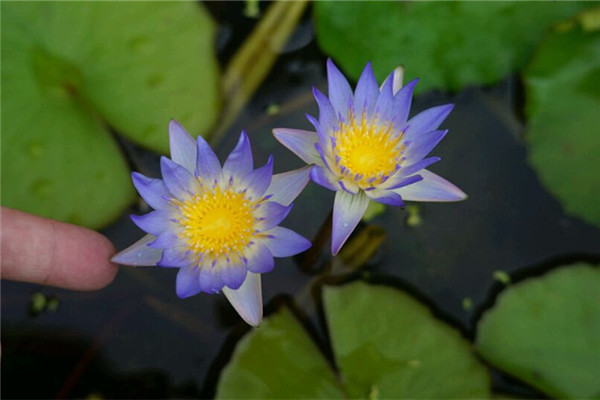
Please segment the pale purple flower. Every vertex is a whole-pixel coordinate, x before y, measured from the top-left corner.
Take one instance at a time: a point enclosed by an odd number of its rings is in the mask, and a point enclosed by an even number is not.
[[[127,265],[154,265],[177,268],[176,293],[181,299],[203,292],[214,293],[222,290],[230,302],[245,321],[251,325],[257,326],[262,318],[262,299],[260,274],[271,271],[274,266],[274,257],[285,257],[297,254],[311,246],[309,241],[291,230],[278,226],[291,210],[291,203],[308,183],[309,167],[272,176],[272,157],[263,168],[254,169],[251,147],[246,132],[242,133],[236,146],[222,166],[214,152],[200,135],[195,141],[178,122],[172,120],[169,126],[171,158],[161,157],[162,179],[152,179],[134,172],[132,178],[136,189],[154,211],[141,216],[132,215],[133,222],[149,234],[113,258],[114,262]]]
[[[360,221],[370,200],[393,206],[402,206],[404,201],[457,201],[465,199],[466,195],[454,185],[425,168],[438,161],[438,157],[426,157],[448,131],[437,129],[453,108],[451,104],[430,108],[408,119],[412,96],[417,79],[402,87],[401,70],[396,70],[379,87],[369,62],[365,68],[353,92],[348,82],[332,61],[328,60],[327,65],[329,98],[314,88],[314,95],[319,107],[319,120],[307,115],[317,132],[284,128],[274,129],[273,133],[280,142],[308,164],[312,164],[311,177],[314,182],[336,192],[333,213],[332,242],[332,254],[337,253]]]

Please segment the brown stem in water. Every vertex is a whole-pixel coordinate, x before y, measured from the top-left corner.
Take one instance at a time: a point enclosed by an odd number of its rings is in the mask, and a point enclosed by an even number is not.
[[[324,221],[314,239],[313,240],[311,248],[306,252],[301,262],[301,267],[304,271],[311,272],[316,272],[318,269],[318,262],[323,252],[323,248],[330,242],[332,229],[332,220],[333,208]]]

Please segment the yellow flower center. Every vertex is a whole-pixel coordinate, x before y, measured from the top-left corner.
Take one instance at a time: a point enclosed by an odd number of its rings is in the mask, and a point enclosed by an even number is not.
[[[341,173],[362,187],[369,187],[380,183],[396,171],[401,161],[403,146],[399,146],[403,135],[394,132],[392,123],[381,123],[375,119],[369,120],[364,116],[358,120],[351,113],[349,121],[340,123],[340,127],[334,134],[335,143],[334,150],[336,161]]]
[[[195,253],[198,258],[203,256],[215,259],[221,256],[242,255],[244,250],[256,232],[254,228],[255,220],[253,212],[255,204],[246,198],[244,193],[234,192],[230,188],[222,189],[217,186],[213,191],[207,190],[186,201],[174,201],[180,212],[178,221],[183,229],[180,237],[185,243],[189,250]]]

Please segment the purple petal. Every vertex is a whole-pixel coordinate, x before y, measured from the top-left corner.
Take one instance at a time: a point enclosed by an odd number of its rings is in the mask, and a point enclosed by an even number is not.
[[[199,270],[198,279],[201,291],[208,293],[216,293],[225,287],[217,267],[213,267],[209,265],[203,265]]]
[[[322,165],[326,167],[329,170],[331,170],[330,165],[334,165],[332,161],[325,152],[322,147],[320,143],[315,143],[315,148],[320,157],[322,164],[321,163],[317,163],[317,165],[322,166]],[[330,141],[328,141],[327,145],[330,145]]]
[[[270,184],[272,179],[273,163],[273,159],[271,155],[267,162],[264,166],[257,169],[251,172],[242,179],[242,184],[252,198],[257,199],[263,196],[263,195]]]
[[[180,241],[176,233],[172,229],[168,229],[163,232],[159,234],[153,242],[149,244],[149,246],[158,249],[164,249],[174,247],[181,245]]]
[[[464,200],[468,197],[464,192],[454,185],[443,178],[427,170],[421,170],[419,173],[423,179],[413,184],[394,190],[398,193],[407,201],[447,202]]]
[[[328,96],[337,114],[341,114],[345,118],[347,118],[348,111],[353,97],[352,90],[348,82],[344,76],[336,66],[331,59],[327,59],[327,66],[328,88]]]
[[[381,85],[380,88],[380,92],[383,87],[387,81],[388,79],[392,79],[393,85],[393,95],[395,96],[402,87],[403,86],[404,68],[401,66],[395,68],[393,72],[387,77]]]
[[[265,232],[269,237],[264,243],[270,251],[274,257],[289,257],[303,252],[311,247],[311,242],[302,236],[291,230],[286,228],[277,226]]]
[[[130,216],[133,222],[140,228],[146,232],[156,236],[168,229],[170,217],[169,219],[169,213],[161,210],[159,211],[151,211],[150,213],[143,215],[132,215]]]
[[[152,208],[157,209],[166,208],[169,204],[168,200],[172,196],[161,179],[152,179],[133,171],[132,176],[132,180],[135,187],[140,195]]]
[[[235,147],[226,160],[223,166],[223,172],[227,177],[234,176],[242,178],[253,170],[253,158],[249,140],[245,131],[243,130]]]
[[[169,135],[171,159],[178,164],[182,165],[185,168],[191,173],[195,171],[197,152],[195,140],[183,127],[177,120],[171,120],[169,124]]]
[[[155,249],[148,246],[149,243],[155,240],[155,236],[151,235],[146,235],[134,244],[123,250],[111,258],[112,262],[124,265],[141,266],[154,266],[159,262],[162,256],[162,249]]]
[[[369,198],[361,191],[356,196],[343,191],[338,191],[335,198],[333,212],[332,239],[332,243],[331,247],[333,255],[336,255],[355,228],[363,216],[369,202]]]
[[[315,148],[315,144],[318,142],[318,138],[315,132],[293,129],[277,128],[273,130],[273,134],[278,141],[308,164],[315,164],[320,162],[320,158],[318,153]]]
[[[414,183],[424,179],[418,174],[406,177],[400,174],[395,174],[383,184],[376,189],[391,190],[400,188]]]
[[[386,84],[388,84],[388,82],[391,78],[392,80],[392,85],[393,83],[393,72],[386,77],[380,85],[379,88],[380,92],[381,92]]]
[[[357,184],[348,180],[340,180],[337,182],[341,189],[351,194],[357,194],[360,188]]]
[[[439,161],[441,159],[438,157],[431,157],[419,161],[406,167],[402,166],[397,173],[401,176],[410,176],[433,164],[434,163]]]
[[[306,114],[306,116],[309,121],[315,128],[318,140],[314,145],[317,150],[318,150],[319,142],[326,144],[329,143],[330,139],[329,133],[329,128],[321,128],[321,126],[317,120],[313,117],[308,114]],[[320,165],[320,162],[315,163]]]
[[[309,114],[305,114],[305,115],[307,119],[315,129],[316,130],[318,130],[320,127],[319,121],[316,118]]]
[[[355,92],[354,107],[357,118],[360,118],[364,110],[367,116],[370,116],[375,105],[376,100],[379,94],[379,88],[370,62],[368,62],[363,71],[360,77]]]
[[[423,111],[410,119],[407,123],[407,127],[405,133],[406,140],[412,141],[414,140],[414,136],[424,132],[429,132],[437,129],[452,110],[454,106],[453,104],[444,105],[435,107]]]
[[[277,225],[287,217],[292,208],[292,205],[285,206],[274,202],[266,202],[261,205],[256,211],[257,215],[262,219],[256,224],[256,228],[261,231],[269,229]]]
[[[192,263],[188,254],[185,246],[178,246],[164,249],[163,251],[161,260],[157,264],[158,266],[172,268],[178,268],[189,267]]]
[[[392,191],[382,190],[376,190],[365,192],[369,198],[380,203],[392,206],[398,206],[402,207],[404,205],[402,197],[398,194]]]
[[[393,108],[394,104],[393,87],[393,80],[390,75],[383,85],[375,103],[374,114],[375,118],[377,118],[380,123],[383,122],[391,121],[395,113],[398,111]]]
[[[273,256],[269,250],[266,246],[259,242],[255,242],[255,243],[248,247],[244,255],[247,257],[247,267],[249,271],[256,273],[263,273],[270,272],[274,267],[274,261]]]
[[[207,182],[211,183],[220,177],[222,169],[219,161],[216,155],[210,146],[200,134],[197,138],[197,151],[198,153],[195,171],[195,176]]]
[[[233,290],[227,287],[223,287],[223,292],[233,307],[246,323],[252,326],[258,326],[262,319],[263,314],[262,303],[261,280],[260,274],[248,272],[246,278],[238,290]]]
[[[317,129],[317,133],[319,136],[319,140],[324,143],[328,140],[326,136],[328,131],[333,129],[337,129],[339,125],[339,121],[335,113],[335,111],[328,98],[317,89],[313,87],[313,93],[318,105],[319,109],[319,129]]]
[[[178,297],[183,299],[197,294],[201,292],[201,288],[199,282],[199,277],[198,270],[192,266],[188,266],[180,269],[177,275],[176,282],[176,292]]]
[[[273,175],[271,183],[266,193],[272,195],[271,200],[279,204],[288,205],[300,194],[308,182],[309,180],[309,175],[312,168],[311,166],[306,166],[301,168],[283,173]]]
[[[399,128],[403,127],[406,123],[410,111],[414,89],[417,83],[418,83],[418,79],[415,79],[402,88],[394,97],[393,104],[393,111],[394,109],[393,119],[395,126]]]
[[[416,135],[413,141],[408,145],[404,156],[406,159],[405,163],[411,164],[416,162],[428,155],[431,151],[444,137],[448,131],[436,130],[435,131],[427,132]]]
[[[165,157],[161,157],[160,163],[164,183],[167,188],[173,197],[175,197],[180,200],[183,200],[198,190],[198,181],[188,170]]]
[[[313,166],[310,173],[310,177],[315,183],[333,191],[338,191],[339,187],[337,184],[337,179],[328,169],[321,167],[317,166]]]
[[[246,278],[247,271],[246,267],[243,263],[239,262],[234,262],[230,263],[225,263],[218,266],[219,271],[222,282],[228,287],[235,290],[239,288],[242,284]]]

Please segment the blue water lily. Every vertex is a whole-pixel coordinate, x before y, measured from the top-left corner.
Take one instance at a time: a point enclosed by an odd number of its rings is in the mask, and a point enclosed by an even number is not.
[[[312,164],[311,179],[318,184],[336,192],[333,213],[332,242],[332,253],[336,255],[362,217],[370,200],[393,206],[402,206],[404,201],[458,201],[466,198],[465,193],[449,182],[425,168],[438,161],[440,157],[426,157],[448,132],[438,128],[454,107],[450,104],[429,108],[408,120],[413,92],[417,79],[402,87],[402,73],[399,69],[391,73],[380,87],[377,82],[370,64],[366,66],[353,92],[347,80],[332,61],[328,60],[327,65],[329,98],[314,88],[313,92],[319,108],[319,119],[307,116],[317,132],[294,129],[280,128],[273,130],[276,139],[308,164]]]
[[[292,202],[307,184],[310,171],[309,167],[274,175],[272,158],[262,167],[254,169],[251,147],[246,132],[242,133],[236,146],[222,166],[214,152],[200,135],[195,141],[178,122],[172,121],[169,126],[171,158],[161,157],[162,179],[152,179],[138,173],[132,173],[133,183],[142,197],[155,210],[142,216],[131,215],[135,224],[149,234],[111,260],[124,265],[154,265],[179,269],[176,281],[176,293],[182,299],[202,292],[213,293],[222,291],[243,319],[251,325],[258,325],[262,318],[261,274],[273,270],[275,257],[285,257],[297,254],[311,246],[309,241],[291,230],[277,225],[290,213]]]

